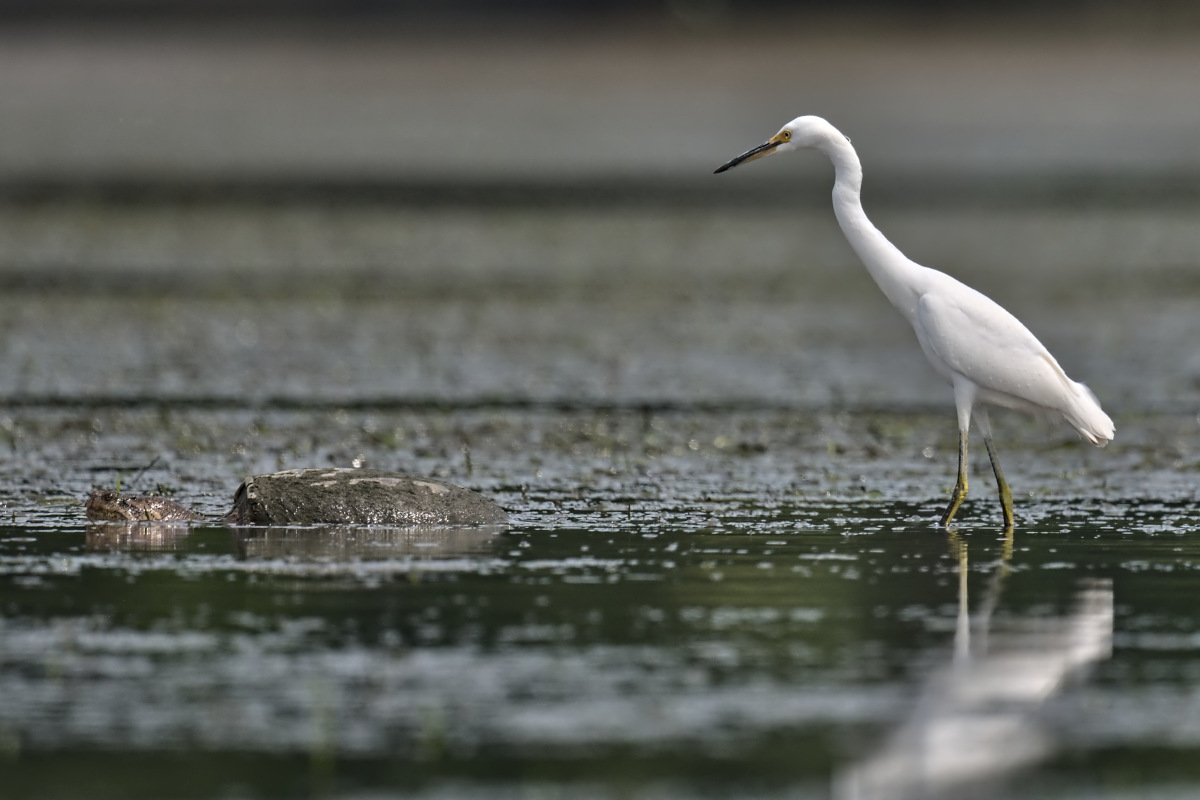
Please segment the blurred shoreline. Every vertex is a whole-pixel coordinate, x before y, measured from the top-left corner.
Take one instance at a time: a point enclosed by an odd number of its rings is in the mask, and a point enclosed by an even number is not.
[[[956,197],[1060,192],[1062,186],[1091,186],[1097,194],[1194,198],[1200,162],[1200,66],[1193,27],[1159,28],[1020,25],[1021,16],[978,23],[920,22],[916,13],[906,23],[792,15],[694,30],[659,22],[585,26],[540,18],[518,31],[507,25],[451,31],[334,20],[327,25],[286,17],[269,24],[0,24],[0,194],[9,199],[85,191],[109,199],[134,194],[222,192],[303,193],[307,184],[338,195],[428,196],[433,203],[515,195],[573,201],[567,186],[588,187],[583,194],[632,201],[657,194],[670,198],[774,195],[792,186],[828,184],[828,166],[814,158],[710,179],[716,165],[767,137],[799,112],[823,115],[852,137],[863,159],[871,202],[887,202],[890,194],[935,202],[940,191]]]
[[[120,208],[213,205],[257,205],[283,207],[334,204],[369,207],[462,208],[671,208],[772,207],[784,201],[797,208],[820,209],[827,207],[831,176],[766,177],[756,185],[728,184],[709,176],[657,178],[637,176],[532,176],[525,178],[425,178],[416,176],[268,175],[192,175],[181,172],[173,174],[56,175],[52,174],[13,175],[0,182],[0,208],[57,204],[96,204]],[[873,176],[863,193],[870,208],[922,207],[931,210],[963,207],[988,208],[1073,207],[1138,209],[1200,205],[1200,172],[1063,173],[1048,176],[1010,173],[995,175],[929,174],[897,171]]]

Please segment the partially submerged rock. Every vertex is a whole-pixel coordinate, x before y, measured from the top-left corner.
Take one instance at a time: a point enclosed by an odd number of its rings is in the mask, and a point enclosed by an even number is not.
[[[254,525],[305,525],[454,526],[492,525],[508,522],[506,513],[491,500],[476,492],[433,478],[367,469],[331,468],[309,468],[248,477],[236,491],[233,508],[225,518],[227,523]]]
[[[223,519],[226,524],[291,526],[312,525],[415,527],[468,527],[507,523],[507,515],[495,502],[478,493],[438,479],[376,470],[340,468],[311,468],[248,477],[236,490],[233,507]],[[140,523],[151,522],[188,522],[198,517],[193,511],[166,497],[101,491],[91,493],[86,502],[87,519],[98,522]]]

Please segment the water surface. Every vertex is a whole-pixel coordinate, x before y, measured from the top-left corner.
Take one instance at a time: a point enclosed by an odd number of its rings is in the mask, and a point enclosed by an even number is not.
[[[13,417],[10,457],[47,465],[58,476],[38,491],[11,480],[5,489],[9,521],[0,531],[0,736],[9,795],[16,797],[195,797],[406,794],[419,797],[650,796],[950,797],[967,790],[994,796],[1183,796],[1198,785],[1200,624],[1193,600],[1200,558],[1194,497],[1171,465],[1130,467],[1125,482],[1080,446],[1013,432],[1009,453],[1020,528],[1006,540],[982,463],[958,530],[932,528],[954,464],[944,415],[849,413],[796,421],[788,413],[475,411],[169,412],[100,408],[77,435],[64,412],[23,412]],[[224,509],[239,471],[265,467],[261,453],[290,454],[317,462],[364,453],[371,465],[436,472],[493,494],[515,517],[508,531],[271,530],[238,533],[215,524],[102,528],[85,523],[78,500],[88,485],[160,487],[212,514]],[[880,794],[861,779],[888,756],[894,731],[932,730],[1003,710],[1000,746],[985,747],[961,732],[962,753],[922,750]],[[1139,460],[1136,438],[1147,451],[1188,419],[1144,417],[1109,455],[1118,466]],[[414,461],[367,443],[372,437],[409,442]],[[992,665],[1015,658],[1028,667],[1024,684]],[[213,444],[237,439],[240,431],[260,454]]]

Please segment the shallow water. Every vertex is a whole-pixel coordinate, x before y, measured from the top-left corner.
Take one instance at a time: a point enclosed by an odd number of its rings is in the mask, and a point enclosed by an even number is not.
[[[1156,414],[1129,421],[1109,451],[1086,451],[1065,433],[1001,425],[1020,524],[1011,542],[1003,538],[983,463],[952,535],[932,527],[953,471],[952,423],[944,414],[510,409],[240,411],[135,408],[23,410],[11,415],[5,459],[34,469],[4,490],[9,521],[0,531],[0,740],[8,797],[295,796],[538,797],[739,797],[1186,796],[1200,785],[1195,765],[1200,746],[1200,618],[1193,601],[1200,560],[1192,467],[1150,456],[1195,418]],[[213,515],[223,511],[242,472],[359,458],[374,466],[437,473],[494,495],[514,516],[506,531],[271,530],[240,534],[216,525],[109,528],[86,524],[79,500],[92,485],[161,488]]]
[[[653,35],[597,30],[504,39],[301,33],[13,30],[0,52],[0,466],[0,794],[5,798],[553,798],[1193,798],[1200,790],[1200,612],[1196,612],[1200,394],[1196,47],[1186,30],[1162,38],[1131,16],[1134,33],[1016,36],[1003,24],[980,36],[949,28],[897,37],[880,27],[771,19],[769,35]],[[996,414],[996,439],[1016,500],[1017,532],[1006,540],[978,441],[968,497],[952,533],[933,528],[952,482],[956,447],[950,394],[849,250],[828,208],[828,167],[816,157],[713,177],[709,171],[801,110],[823,114],[852,135],[864,158],[866,210],[901,250],[988,293],[1023,319],[1075,378],[1088,382],[1117,422],[1117,440],[1095,451],[1062,427]],[[328,464],[434,474],[494,496],[513,516],[506,531],[231,530],[216,523],[245,474]],[[95,488],[166,492],[207,516],[195,526],[93,527],[83,519],[82,499]]]
[[[933,528],[952,482],[957,447],[950,393],[923,362],[912,336],[863,274],[824,208],[417,208],[413,207],[53,202],[0,207],[0,395],[0,768],[6,797],[692,797],[1189,797],[1200,788],[1200,613],[1196,612],[1200,372],[1193,341],[1197,292],[1194,209],[954,206],[923,211],[883,205],[878,219],[905,249],[1002,299],[1048,344],[1070,374],[1091,384],[1117,422],[1117,439],[1102,451],[1082,445],[1067,428],[998,413],[993,424],[1019,518],[1014,538],[1005,540],[981,443],[973,443],[972,490],[953,533]],[[513,515],[505,531],[273,530],[237,533],[217,523],[244,475],[325,464],[399,470],[445,478],[491,495]],[[83,518],[82,499],[95,488],[168,493],[207,516],[196,526],[92,527]]]

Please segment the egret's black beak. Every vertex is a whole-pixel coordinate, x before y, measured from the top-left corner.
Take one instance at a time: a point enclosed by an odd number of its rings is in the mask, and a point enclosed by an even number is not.
[[[715,170],[714,174],[719,174],[741,164],[769,154],[783,141],[772,139],[732,159]]]

